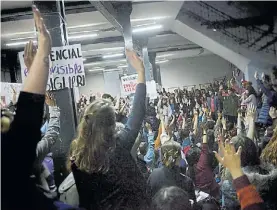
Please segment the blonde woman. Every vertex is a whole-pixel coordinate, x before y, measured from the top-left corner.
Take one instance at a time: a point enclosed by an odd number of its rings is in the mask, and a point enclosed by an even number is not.
[[[118,134],[116,131],[116,124],[115,111],[113,105],[108,101],[104,99],[100,99],[95,101],[87,107],[79,125],[78,135],[71,149],[71,170],[72,170],[79,196],[79,206],[88,210],[107,209],[144,209],[147,205],[148,199],[145,194],[146,187],[146,183],[135,162],[131,155],[131,150],[142,124],[145,114],[145,102],[146,96],[145,73],[144,67],[142,62],[135,52],[126,50],[126,55],[138,74],[138,78],[133,108],[126,125]]]

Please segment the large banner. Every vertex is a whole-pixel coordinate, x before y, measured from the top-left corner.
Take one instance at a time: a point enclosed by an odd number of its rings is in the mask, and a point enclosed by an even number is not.
[[[58,47],[52,47],[51,53],[49,57],[50,61],[49,78],[47,86],[47,90],[54,90],[63,89],[67,87],[70,88],[85,86],[85,73],[82,55],[81,44],[77,44],[75,45],[64,46]],[[19,58],[21,67],[21,71],[22,81],[24,81],[28,74],[28,71],[24,63],[24,52],[19,52]],[[40,71],[39,69],[35,69],[36,70]]]
[[[1,82],[1,101],[3,104],[4,105],[9,105],[10,103],[13,99],[14,92],[13,89],[15,90],[16,94],[16,99],[17,101],[20,92],[22,88],[22,84],[20,83],[11,83]]]
[[[126,95],[125,96],[130,94],[135,93],[137,82],[138,75],[136,74],[132,75],[130,75],[121,77],[122,93],[122,95]]]

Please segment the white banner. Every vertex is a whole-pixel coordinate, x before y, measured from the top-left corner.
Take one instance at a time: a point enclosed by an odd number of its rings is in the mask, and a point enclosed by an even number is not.
[[[157,83],[153,80],[149,81],[146,81],[147,93],[149,98],[152,99],[156,99],[158,97],[156,84]]]
[[[15,89],[16,93],[16,99],[17,101],[20,92],[22,88],[22,84],[20,83],[11,83],[1,82],[1,101],[3,104],[4,105],[9,105],[10,103],[13,99],[14,91],[13,93],[13,88]]]
[[[138,75],[136,74],[132,75],[130,75],[121,77],[122,95],[126,95],[125,96],[130,94],[135,93],[137,82]]]
[[[51,53],[49,57],[50,61],[49,78],[47,86],[47,90],[54,90],[63,89],[67,87],[70,88],[85,86],[85,73],[82,55],[81,44],[77,44],[75,45],[64,46],[58,47],[52,47]],[[27,69],[24,63],[24,52],[19,52],[19,58],[21,67],[21,71],[22,81],[24,82],[25,78],[27,77],[28,73]],[[34,69],[37,70],[39,69]]]

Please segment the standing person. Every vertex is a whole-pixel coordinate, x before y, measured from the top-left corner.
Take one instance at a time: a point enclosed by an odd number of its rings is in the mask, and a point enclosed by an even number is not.
[[[145,193],[146,187],[146,183],[140,171],[131,155],[131,150],[142,124],[145,114],[146,87],[145,82],[145,72],[143,63],[136,53],[132,51],[126,50],[126,54],[131,64],[136,70],[138,74],[138,82],[136,89],[132,110],[124,129],[117,133],[115,131],[115,114],[112,105],[106,100],[100,99],[89,105],[85,111],[84,116],[79,126],[79,132],[76,140],[76,144],[73,149],[71,160],[71,167],[78,191],[80,204],[79,206],[88,210],[107,209],[144,209],[147,205],[148,198]]]
[[[270,102],[271,104],[273,95],[275,94],[271,84],[269,75],[266,75],[262,74],[262,80],[259,79],[259,76],[257,72],[254,75],[257,82],[257,84],[261,89],[262,94],[263,92],[262,99],[262,105],[257,121],[260,124],[264,125],[268,125],[272,124],[272,120],[269,115],[270,106]]]
[[[241,103],[241,105],[246,106],[247,109],[252,106],[257,107],[257,94],[255,90],[252,85],[248,85],[250,86],[247,86],[247,88],[245,92],[246,96],[246,100],[245,98]]]
[[[213,119],[215,122],[217,118],[218,106],[218,97],[216,96],[215,95],[212,91],[211,93],[211,96],[207,98],[207,104],[211,114],[212,119]]]
[[[228,96],[224,96],[223,99],[223,113],[227,120],[228,121],[234,124],[235,123],[237,122],[237,115],[238,105],[239,101],[238,98],[234,92],[235,91],[231,88],[229,88],[228,91]]]

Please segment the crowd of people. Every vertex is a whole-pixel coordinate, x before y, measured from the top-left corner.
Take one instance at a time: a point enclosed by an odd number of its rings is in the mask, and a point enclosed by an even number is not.
[[[29,72],[18,99],[11,110],[7,107],[1,107],[2,209],[48,209],[85,209],[89,210],[104,209],[199,210],[235,209],[256,210],[264,209],[271,210],[277,209],[277,83],[277,69],[272,69],[272,75],[254,74],[259,90],[255,90],[251,82],[238,81],[234,72],[232,79],[215,82],[203,89],[176,89],[172,94],[163,89],[158,98],[151,100],[147,97],[144,64],[134,51],[126,50],[126,56],[138,75],[136,90],[134,96],[122,98],[118,96],[114,98],[106,93],[99,98],[82,96],[78,104],[79,125],[76,138],[72,140],[68,154],[68,176],[60,186],[56,186],[51,148],[60,138],[60,109],[55,102],[55,95],[46,91],[49,72],[48,56],[51,50],[51,38],[38,9],[34,6],[33,11],[38,34],[38,48],[36,52],[33,43],[29,42],[25,48],[24,59]],[[21,158],[25,163],[20,163]]]

